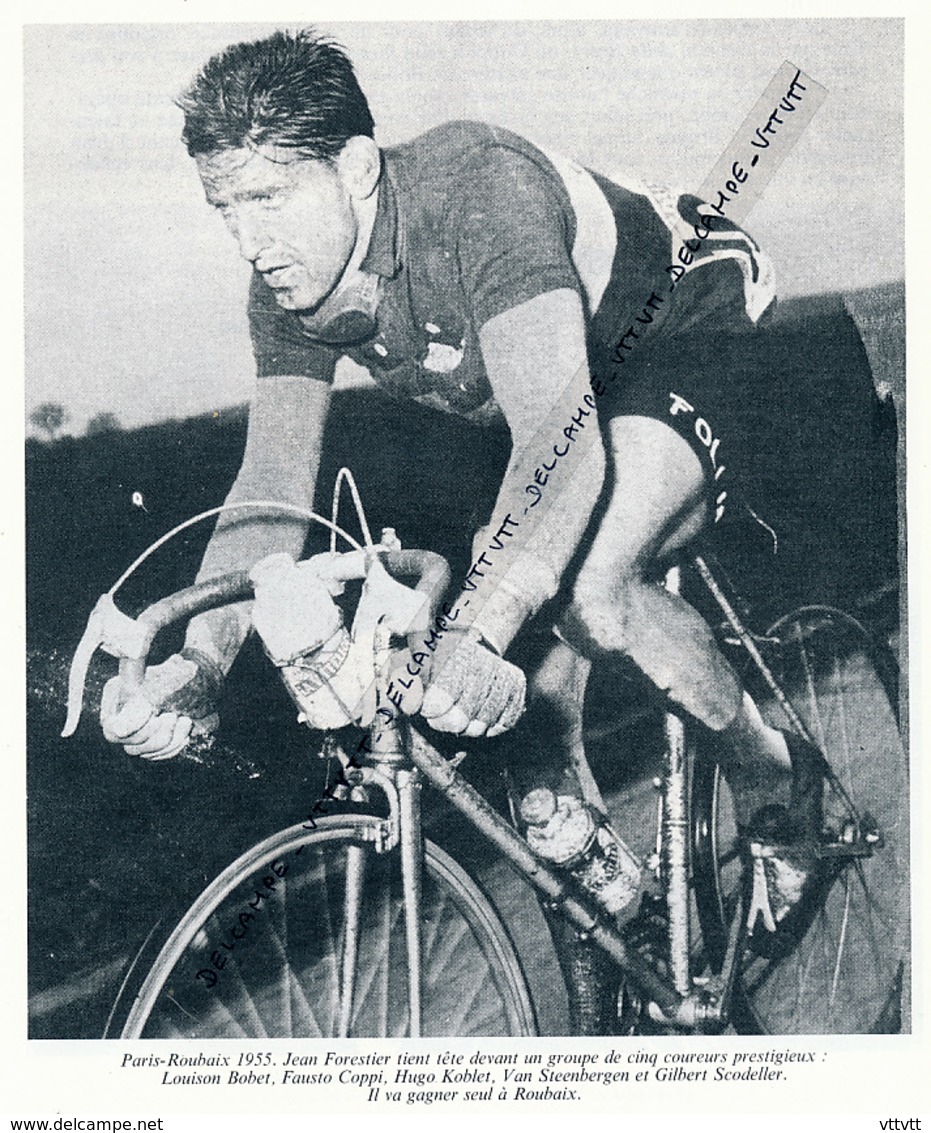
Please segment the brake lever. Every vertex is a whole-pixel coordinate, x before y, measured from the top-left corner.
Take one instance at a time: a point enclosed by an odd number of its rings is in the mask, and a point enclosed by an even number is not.
[[[111,593],[107,592],[100,597],[89,615],[85,629],[73,656],[69,673],[66,722],[60,736],[67,738],[75,732],[81,717],[88,668],[98,647],[115,657],[137,659],[145,654],[148,644],[148,631],[145,625],[117,609]]]

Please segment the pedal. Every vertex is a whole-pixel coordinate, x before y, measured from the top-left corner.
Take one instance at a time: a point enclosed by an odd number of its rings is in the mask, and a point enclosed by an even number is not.
[[[864,814],[859,822],[851,820],[845,822],[838,836],[821,843],[817,851],[819,859],[839,861],[868,858],[876,851],[883,848],[885,840],[877,822],[870,814]]]

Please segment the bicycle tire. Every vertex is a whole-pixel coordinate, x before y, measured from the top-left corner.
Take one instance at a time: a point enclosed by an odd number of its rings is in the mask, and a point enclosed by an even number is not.
[[[884,842],[870,857],[844,865],[832,879],[802,940],[785,956],[766,959],[745,951],[731,1012],[731,1024],[741,1033],[897,1033],[908,1028],[907,1003],[903,1004],[903,984],[908,961],[909,888],[907,759],[898,728],[896,667],[890,651],[879,645],[856,619],[829,607],[806,607],[779,620],[765,635],[779,642],[767,660],[783,690],[820,747],[856,809],[873,817]],[[706,957],[716,971],[723,961],[726,932],[738,900],[742,866],[727,789],[712,751],[697,754],[692,783],[693,887]],[[834,784],[825,784],[825,827],[838,829],[849,809]],[[789,725],[784,713],[772,699],[760,705],[767,722],[783,729]]]
[[[301,825],[276,833],[245,852],[205,889],[159,947],[153,963],[136,963],[138,986],[123,987],[107,1030],[124,1038],[199,1038],[336,1037],[339,993],[338,955],[345,928],[345,875],[350,853],[364,859],[365,872],[361,890],[358,961],[348,1037],[405,1037],[410,1025],[402,890],[397,852],[376,853],[374,846],[383,821],[375,816],[358,814],[320,818],[312,831]],[[518,957],[499,916],[475,881],[438,846],[424,842],[422,915],[423,1031],[427,1036],[535,1035],[534,1011]],[[270,895],[252,906],[261,891]],[[218,971],[211,958],[224,964]]]

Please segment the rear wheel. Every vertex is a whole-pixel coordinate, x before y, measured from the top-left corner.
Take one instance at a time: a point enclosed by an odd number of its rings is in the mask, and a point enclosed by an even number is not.
[[[830,608],[809,607],[778,621],[765,636],[776,640],[767,663],[831,767],[834,779],[826,782],[824,844],[838,852],[835,872],[803,938],[789,954],[770,960],[745,951],[730,1022],[745,1033],[896,1033],[903,1029],[903,987],[908,960],[908,780],[905,751],[898,730],[897,691],[892,660],[855,619]],[[705,952],[713,968],[722,963],[727,929],[737,908],[743,870],[728,789],[713,758],[697,757],[693,782],[693,868],[696,899]],[[761,706],[768,723],[786,730],[790,725],[783,710],[772,699]]]
[[[149,967],[140,961],[140,987],[123,989],[108,1032],[128,1038],[213,1038],[366,1036],[401,1037],[410,1034],[408,963],[399,854],[376,852],[384,823],[374,816],[323,817],[312,832],[300,826],[278,833],[245,853],[207,888],[172,931]],[[533,1011],[517,956],[495,910],[473,880],[436,845],[424,843],[421,936],[423,1033],[432,1036],[521,1035],[535,1034]]]

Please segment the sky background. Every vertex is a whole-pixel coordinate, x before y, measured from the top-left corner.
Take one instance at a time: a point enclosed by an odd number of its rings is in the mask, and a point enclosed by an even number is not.
[[[858,288],[903,277],[902,168],[902,23],[893,19],[767,20],[323,23],[317,26],[347,47],[371,106],[382,145],[405,140],[445,119],[467,117],[496,122],[604,172],[623,169],[682,188],[697,189],[781,63],[787,58],[827,88],[829,96],[770,184],[745,225],[774,259],[781,296]],[[247,400],[254,377],[245,314],[248,271],[220,218],[207,209],[193,165],[179,141],[182,117],[172,101],[208,57],[230,43],[267,34],[274,25],[216,24],[43,24],[25,30],[26,413],[44,400],[62,403],[70,416],[65,431],[80,434],[92,415],[112,411],[126,428],[221,409]]]

